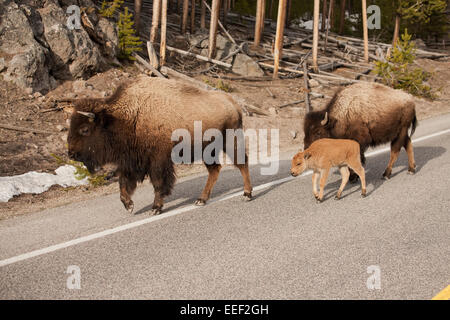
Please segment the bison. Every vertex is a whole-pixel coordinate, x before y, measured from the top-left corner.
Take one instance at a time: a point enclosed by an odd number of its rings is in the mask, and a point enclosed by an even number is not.
[[[362,190],[361,194],[364,198],[366,194],[365,171],[361,164],[360,153],[360,147],[357,141],[345,139],[319,139],[311,144],[309,148],[296,154],[293,158],[291,164],[291,175],[295,177],[309,169],[313,170],[312,182],[313,186],[313,194],[318,202],[322,202],[324,194],[324,189],[331,167],[339,167],[342,178],[342,182],[335,199],[339,200],[350,176],[349,167],[360,177]],[[320,176],[320,193],[317,192],[317,181]]]
[[[391,151],[390,160],[383,176],[386,180],[390,178],[393,166],[402,147],[406,149],[409,161],[408,173],[414,174],[416,168],[411,138],[417,126],[417,121],[414,101],[410,95],[402,91],[393,89],[378,83],[357,83],[348,87],[338,90],[327,105],[324,110],[310,112],[306,115],[304,123],[304,149],[308,148],[314,141],[323,138],[351,139],[356,141],[360,144],[361,160],[364,165],[365,161],[364,152],[371,146],[375,146],[385,143],[391,142]],[[358,178],[353,172],[350,180],[354,181]],[[411,133],[407,134],[410,127]]]
[[[191,145],[194,145],[194,121],[202,121],[202,131],[212,128],[224,132],[228,129],[242,129],[242,111],[229,95],[222,92],[199,89],[190,85],[171,80],[143,76],[120,86],[111,97],[100,99],[85,99],[77,101],[71,117],[68,138],[68,153],[70,158],[84,163],[90,172],[94,172],[99,168],[107,164],[113,164],[117,167],[120,189],[120,199],[127,210],[132,213],[134,206],[131,197],[136,188],[137,182],[141,182],[148,176],[154,188],[155,195],[151,213],[158,214],[162,211],[164,197],[170,195],[176,179],[171,153],[173,146],[177,143],[171,140],[173,130],[184,128],[191,133]],[[197,205],[204,205],[209,198],[213,187],[218,177],[221,167],[220,163],[206,164],[209,175],[203,191],[196,202]],[[252,188],[249,175],[247,154],[245,154],[245,163],[236,163],[236,153],[234,162],[241,172],[244,182],[244,198],[249,201],[252,196]],[[224,152],[226,144],[224,133]],[[203,141],[203,149],[207,145]]]

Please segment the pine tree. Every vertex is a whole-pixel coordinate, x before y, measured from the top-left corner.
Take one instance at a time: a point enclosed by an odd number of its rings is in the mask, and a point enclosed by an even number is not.
[[[125,0],[114,0],[110,2],[108,2],[105,0],[103,0],[101,7],[101,8],[99,11],[100,15],[104,17],[109,18],[113,17],[116,10],[120,8],[124,1]]]
[[[134,52],[143,50],[141,49],[142,42],[139,37],[135,35],[135,31],[133,27],[134,23],[132,19],[132,14],[128,12],[128,7],[124,7],[124,13],[120,13],[118,24],[119,38],[119,45],[120,53],[119,58],[132,60],[136,60],[132,56],[133,51]]]
[[[412,30],[416,37],[427,38],[431,36],[438,37],[445,35],[448,29],[448,23],[446,14],[447,2],[446,0],[394,0],[393,3],[395,10],[395,14],[403,21],[402,25]],[[393,36],[398,39],[398,34]]]
[[[397,89],[402,89],[414,95],[429,98],[435,98],[434,94],[429,86],[423,83],[431,77],[431,74],[419,68],[414,68],[410,65],[415,61],[415,46],[413,42],[411,42],[411,36],[405,28],[405,32],[396,44],[390,57],[388,57],[386,61],[379,61],[375,62],[376,66],[374,69],[374,73],[381,77],[383,83]]]

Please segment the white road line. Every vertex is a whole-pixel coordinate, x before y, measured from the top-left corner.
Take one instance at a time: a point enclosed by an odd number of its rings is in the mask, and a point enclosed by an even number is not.
[[[2,260],[0,260],[0,267],[6,266],[14,263],[52,252],[69,247],[92,240],[104,237],[116,233],[127,230],[153,222],[170,217],[199,208],[198,206],[192,205],[188,205],[188,206],[172,210],[156,216],[154,216],[130,223],[78,238],[54,245]],[[253,190],[257,191],[292,180],[296,178],[290,176],[288,177],[276,180],[254,187]],[[450,132],[450,128],[439,132],[421,137],[413,140],[413,143],[415,143],[436,137]],[[243,191],[239,191],[221,197],[210,200],[209,203],[219,202],[233,198],[241,195]],[[389,151],[390,147],[386,147],[367,153],[365,157],[370,157]],[[310,171],[305,173],[298,177],[309,176],[312,172]]]

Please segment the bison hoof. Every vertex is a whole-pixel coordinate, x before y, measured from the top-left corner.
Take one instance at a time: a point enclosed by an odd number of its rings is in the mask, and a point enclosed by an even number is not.
[[[246,201],[251,201],[252,199],[252,194],[249,192],[244,192],[243,196],[242,197],[243,200]]]
[[[134,204],[135,203],[131,202],[126,204],[124,202],[124,205],[125,209],[131,214],[133,212],[134,208]]]
[[[158,215],[162,212],[162,208],[152,208],[150,212],[150,215]]]
[[[383,175],[382,179],[387,180],[391,179],[390,178],[390,175]]]
[[[196,206],[205,206],[206,202],[205,200],[201,199],[197,199],[195,203]]]

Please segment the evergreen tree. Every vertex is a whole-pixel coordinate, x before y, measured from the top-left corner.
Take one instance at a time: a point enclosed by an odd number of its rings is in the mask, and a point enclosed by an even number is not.
[[[104,17],[109,18],[113,17],[116,10],[120,8],[124,1],[125,0],[114,0],[110,2],[108,2],[105,0],[103,0],[101,7],[101,8],[99,11],[100,15]]]
[[[118,24],[119,38],[119,45],[120,53],[119,58],[133,60],[135,59],[131,56],[133,52],[140,51],[142,50],[141,46],[142,42],[139,37],[135,35],[135,31],[133,27],[134,23],[132,19],[132,14],[128,12],[128,7],[125,7],[123,13],[120,13]]]
[[[431,77],[431,74],[422,70],[421,68],[414,68],[410,65],[415,61],[415,46],[413,42],[411,42],[411,36],[405,28],[405,32],[395,46],[391,55],[385,62],[379,61],[375,62],[374,74],[375,73],[382,78],[383,83],[397,89],[402,89],[414,95],[430,98],[434,98],[434,95],[431,90],[430,86],[423,83]]]

